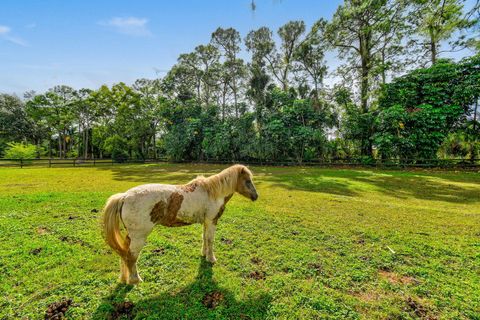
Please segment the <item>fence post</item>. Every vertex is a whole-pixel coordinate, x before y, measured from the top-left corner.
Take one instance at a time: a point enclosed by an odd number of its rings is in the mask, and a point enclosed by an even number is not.
[[[93,165],[96,166],[96,161],[94,157],[93,161]]]
[[[75,164],[76,160],[74,158],[73,160],[73,167],[75,167]]]
[[[23,159],[20,159],[20,165],[22,169],[23,167]]]
[[[50,157],[48,161],[49,163],[49,168],[51,168],[51,159]]]

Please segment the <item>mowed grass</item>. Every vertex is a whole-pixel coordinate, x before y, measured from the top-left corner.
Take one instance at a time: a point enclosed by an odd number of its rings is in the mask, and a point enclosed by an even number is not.
[[[0,168],[0,319],[43,319],[49,304],[67,299],[74,300],[65,315],[70,319],[353,319],[480,319],[480,175],[473,172],[397,171],[342,169],[252,167],[260,199],[254,203],[236,194],[230,202],[218,225],[215,246],[218,262],[213,266],[200,259],[201,225],[178,228],[157,227],[150,236],[139,261],[139,269],[144,282],[135,287],[118,284],[118,258],[103,242],[100,226],[101,209],[108,196],[143,183],[183,184],[199,174],[212,175],[226,166],[160,164],[162,165],[112,166],[92,168]]]

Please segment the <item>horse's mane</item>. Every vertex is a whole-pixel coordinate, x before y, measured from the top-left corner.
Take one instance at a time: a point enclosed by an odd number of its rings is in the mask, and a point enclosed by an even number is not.
[[[196,184],[202,186],[207,192],[211,198],[217,198],[222,195],[227,194],[233,194],[237,187],[238,179],[242,172],[251,177],[252,175],[251,171],[246,167],[242,165],[233,165],[217,174],[207,177],[200,176],[189,182],[188,185],[192,184]]]

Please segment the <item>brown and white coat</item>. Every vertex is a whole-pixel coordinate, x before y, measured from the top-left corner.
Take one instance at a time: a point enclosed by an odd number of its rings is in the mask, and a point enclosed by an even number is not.
[[[252,180],[252,174],[249,169],[241,165],[234,165],[213,176],[206,178],[200,177],[184,185],[147,184],[135,187],[125,192],[111,196],[108,200],[104,210],[104,231],[107,242],[121,257],[121,272],[120,281],[132,284],[137,283],[141,280],[138,274],[136,262],[147,238],[154,226],[158,224],[169,227],[175,227],[189,225],[195,223],[203,224],[203,238],[202,255],[206,256],[207,260],[214,263],[216,259],[213,250],[214,235],[218,221],[223,213],[226,205],[236,191],[254,201],[258,196]],[[128,235],[123,239],[120,230],[120,221],[124,225]]]

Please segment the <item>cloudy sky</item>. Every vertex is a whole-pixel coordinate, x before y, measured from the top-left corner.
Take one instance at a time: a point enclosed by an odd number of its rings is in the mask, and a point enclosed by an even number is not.
[[[119,0],[68,0],[2,0],[0,14],[0,92],[21,94],[28,90],[43,91],[57,84],[64,84],[79,88],[97,88],[103,84],[110,84],[122,81],[128,84],[141,77],[152,78],[163,75],[175,62],[179,54],[192,51],[196,45],[208,42],[211,34],[218,26],[235,28],[241,32],[242,38],[251,30],[265,25],[274,30],[288,21],[303,19],[309,28],[319,17],[330,18],[341,0],[256,0],[256,9],[253,13],[250,7],[251,0],[188,0],[169,1],[139,0],[135,1]],[[332,70],[338,63],[332,54],[328,62]],[[458,57],[469,53],[458,53]]]

